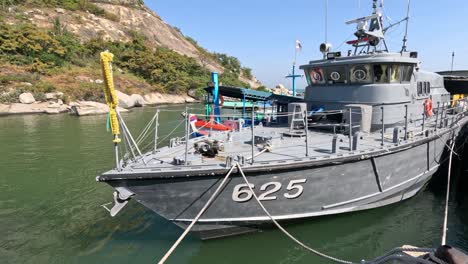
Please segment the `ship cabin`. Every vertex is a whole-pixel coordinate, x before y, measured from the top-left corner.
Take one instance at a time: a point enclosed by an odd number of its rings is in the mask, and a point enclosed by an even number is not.
[[[330,52],[325,55],[323,60],[310,61],[309,64],[299,67],[304,71],[308,83],[304,99],[307,104],[307,110],[313,112],[319,110],[351,110],[353,123],[357,121],[368,124],[363,127],[368,127],[367,131],[380,129],[383,115],[385,127],[393,127],[404,124],[406,111],[408,111],[408,122],[413,123],[421,123],[424,114],[426,100],[431,99],[435,111],[438,106],[447,105],[450,101],[450,95],[444,87],[444,78],[437,74],[420,70],[416,52],[388,53],[374,53],[342,57],[339,52]],[[346,123],[348,115],[344,114],[339,115],[327,116],[328,121]]]

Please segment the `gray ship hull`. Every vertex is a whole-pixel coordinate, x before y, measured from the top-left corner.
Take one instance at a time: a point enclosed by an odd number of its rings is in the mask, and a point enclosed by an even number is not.
[[[297,166],[285,166],[281,169],[264,167],[263,170],[245,170],[246,175],[254,190],[274,218],[281,222],[301,220],[312,217],[358,211],[387,205],[410,198],[420,191],[439,168],[447,141],[457,134],[454,130],[418,141],[406,146],[398,146],[377,152],[373,155],[368,154],[345,159],[332,159],[325,162],[313,161]],[[125,179],[107,181],[112,187],[123,187],[135,193],[134,199],[165,218],[184,228],[189,224],[209,199],[223,178],[222,173],[213,172],[212,175],[205,175],[164,178],[155,176],[150,173],[120,176]],[[239,173],[235,171],[221,192],[193,228],[192,232],[204,239],[213,238],[248,232],[269,224],[270,220],[264,213],[253,197],[246,190],[245,183]]]

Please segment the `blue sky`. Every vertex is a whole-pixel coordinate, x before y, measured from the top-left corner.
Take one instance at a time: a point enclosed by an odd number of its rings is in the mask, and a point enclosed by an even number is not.
[[[273,87],[280,82],[291,87],[291,81],[284,78],[290,71],[294,55],[295,39],[302,41],[303,51],[298,55],[297,64],[304,64],[311,60],[322,58],[317,46],[325,40],[325,0],[291,1],[281,0],[238,0],[234,1],[206,0],[189,1],[185,0],[145,0],[146,4],[155,11],[168,23],[181,29],[184,34],[193,38],[202,46],[208,50],[225,53],[239,58],[243,65],[253,69],[253,74],[268,87]],[[418,50],[423,69],[433,71],[450,69],[452,50],[456,53],[454,69],[468,69],[468,0],[412,0],[410,17],[408,50]],[[352,34],[356,28],[352,25],[345,25],[344,21],[371,14],[371,0],[329,0],[328,29],[328,42],[346,54],[349,46],[341,43],[354,38]],[[385,0],[384,5],[384,15],[395,22],[405,17],[407,0]],[[404,31],[404,23],[388,32],[387,41],[392,51],[400,50]],[[305,80],[299,80],[298,88],[305,88]]]

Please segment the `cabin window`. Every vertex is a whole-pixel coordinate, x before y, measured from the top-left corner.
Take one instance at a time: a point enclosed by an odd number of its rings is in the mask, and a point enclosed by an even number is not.
[[[305,70],[305,75],[308,85],[311,85],[311,82],[309,72],[308,70]]]
[[[336,67],[330,67],[326,69],[326,73],[327,79],[329,84],[346,83],[347,83],[346,68],[343,66],[340,66]]]
[[[418,96],[423,94],[423,86],[422,82],[417,82],[417,94]]]
[[[405,82],[410,82],[413,72],[413,66],[411,65],[403,65],[402,68],[402,81]]]
[[[430,93],[430,82],[426,82],[425,85],[426,83],[425,88],[425,94],[429,95]]]
[[[400,75],[400,65],[394,64],[389,66],[390,68],[390,82],[395,83],[400,83],[401,80]]]
[[[355,65],[350,67],[350,72],[349,70],[350,76],[350,82],[353,83],[371,83],[372,79],[371,78],[370,65],[364,64],[362,65]]]
[[[374,82],[377,83],[387,83],[389,82],[388,73],[388,65],[384,65],[376,64],[378,65],[373,65],[374,75]]]
[[[417,82],[417,95],[420,96],[429,95],[431,87],[430,82]]]
[[[310,84],[315,85],[325,84],[326,82],[323,68],[316,67],[318,68],[313,68],[309,69],[307,78],[310,83]]]

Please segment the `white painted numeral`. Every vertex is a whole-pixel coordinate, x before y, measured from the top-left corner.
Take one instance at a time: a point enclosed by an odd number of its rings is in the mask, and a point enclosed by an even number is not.
[[[281,182],[267,182],[260,187],[260,191],[262,192],[258,197],[259,201],[264,201],[277,200],[277,196],[273,195],[281,190],[282,186]],[[303,193],[304,189],[302,184],[306,183],[306,179],[298,179],[296,180],[291,180],[288,184],[286,188],[288,192],[283,194],[284,197],[288,199],[294,199],[299,197]],[[236,202],[246,202],[252,199],[253,195],[249,188],[247,184],[239,184],[234,187],[232,195],[232,199]],[[254,184],[250,184],[250,188],[254,189]]]
[[[261,191],[266,191],[258,196],[258,199],[261,201],[275,200],[278,198],[275,196],[269,196],[267,195],[273,194],[277,192],[281,189],[281,183],[277,182],[270,182],[263,184],[260,188]],[[273,186],[274,187],[269,190],[267,190],[269,186]]]
[[[284,198],[285,197],[289,199],[293,199],[299,197],[303,192],[303,186],[298,184],[302,184],[306,182],[306,179],[299,179],[297,180],[291,180],[288,185],[287,188],[288,191],[297,190],[294,194],[292,194],[289,192],[284,194]]]
[[[235,187],[232,194],[232,199],[237,202],[245,202],[249,201],[252,197],[253,195],[249,188],[247,184],[239,184],[235,186]],[[249,184],[252,189],[254,188],[254,185],[253,184]],[[241,197],[242,194],[245,197]]]

